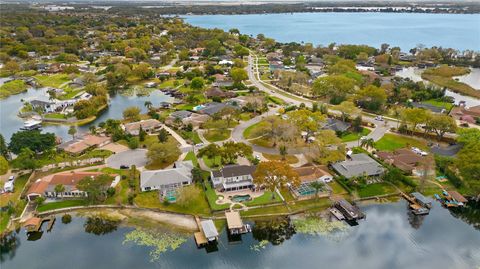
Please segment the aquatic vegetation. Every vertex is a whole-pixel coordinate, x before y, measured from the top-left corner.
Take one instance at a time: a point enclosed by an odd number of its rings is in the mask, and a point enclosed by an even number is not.
[[[263,249],[265,249],[269,242],[268,240],[263,240],[259,242],[258,243],[251,246],[250,245],[250,249],[258,252]]]
[[[178,234],[172,233],[164,233],[139,229],[137,229],[126,234],[123,243],[124,244],[131,242],[140,246],[144,246],[153,247],[150,253],[151,261],[155,261],[159,259],[161,254],[169,250],[174,250],[187,241],[186,237]]]
[[[328,221],[324,219],[317,217],[308,217],[304,219],[297,219],[292,221],[295,227],[296,232],[301,233],[313,235],[327,235],[332,233],[346,231],[348,227],[342,222],[337,221],[333,222]]]

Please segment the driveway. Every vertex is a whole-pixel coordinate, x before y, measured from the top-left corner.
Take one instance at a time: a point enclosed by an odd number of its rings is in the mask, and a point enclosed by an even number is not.
[[[121,165],[125,165],[129,166],[134,165],[138,168],[140,167],[144,167],[147,163],[148,162],[146,154],[148,150],[140,149],[137,149],[133,150],[129,150],[125,151],[115,154],[111,155],[110,157],[106,159],[106,166],[117,169],[119,169]]]

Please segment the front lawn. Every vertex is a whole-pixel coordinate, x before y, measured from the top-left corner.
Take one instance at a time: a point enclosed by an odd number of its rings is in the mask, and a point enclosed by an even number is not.
[[[216,157],[212,159],[208,158],[205,156],[203,156],[203,160],[206,165],[211,168],[217,167],[221,165],[221,158],[220,156],[216,156]]]
[[[231,130],[225,129],[209,129],[204,135],[205,139],[206,139],[210,142],[214,142],[223,141],[227,139],[231,136]]]
[[[385,134],[380,140],[375,143],[375,147],[377,150],[384,151],[393,151],[400,148],[411,147],[417,147],[425,150],[428,148],[426,142],[410,137],[401,135],[391,134]]]
[[[46,211],[58,209],[72,207],[80,206],[84,206],[88,204],[86,200],[64,200],[64,201],[45,203],[37,207],[37,211],[40,212],[44,212]]]
[[[47,75],[37,75],[33,77],[37,79],[38,83],[44,87],[49,87],[60,88],[61,85],[71,80],[69,77],[69,75],[60,73],[61,74]]]
[[[374,183],[366,186],[357,190],[358,194],[361,198],[377,196],[388,194],[391,194],[396,192],[395,188],[387,183]]]
[[[274,199],[272,199],[272,192],[268,191],[265,191],[264,194],[258,197],[257,197],[250,201],[242,203],[248,206],[254,206],[268,204],[281,202],[282,201],[278,194],[276,192],[274,195]]]
[[[430,99],[422,102],[423,103],[429,104],[434,106],[446,109],[448,111],[450,111],[454,105],[455,104],[451,103],[440,101],[434,99]]]
[[[341,138],[342,142],[347,142],[359,140],[362,136],[366,136],[372,131],[367,128],[362,128],[361,132],[347,132],[341,135],[343,136],[339,137]]]
[[[271,154],[263,153],[262,156],[269,160],[275,161],[279,161],[282,160],[282,156],[281,155],[277,155]],[[298,162],[299,161],[297,157],[294,155],[288,155],[286,156],[285,157],[285,161],[290,164],[293,164]]]
[[[262,132],[260,131],[269,123],[262,121],[261,121],[246,128],[243,133],[244,138],[249,139],[255,138],[259,136],[258,134]]]
[[[184,161],[190,161],[188,160],[192,161],[193,165],[197,167],[198,167],[198,162],[197,157],[196,157],[194,152],[193,151],[189,151],[191,152],[188,152],[184,159]]]

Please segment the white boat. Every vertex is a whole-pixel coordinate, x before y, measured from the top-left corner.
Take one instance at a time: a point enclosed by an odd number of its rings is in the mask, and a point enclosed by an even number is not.
[[[25,130],[31,130],[40,129],[42,121],[40,120],[36,120],[32,119],[24,122],[24,126],[20,129]]]

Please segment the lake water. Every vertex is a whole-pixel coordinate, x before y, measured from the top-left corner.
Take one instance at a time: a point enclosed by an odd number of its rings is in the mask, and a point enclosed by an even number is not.
[[[344,232],[326,235],[314,235],[298,234],[288,222],[254,222],[253,233],[243,235],[241,242],[230,243],[224,230],[221,234],[217,250],[209,253],[204,249],[197,249],[191,234],[187,235],[188,239],[177,250],[162,253],[157,260],[152,261],[152,247],[138,245],[131,242],[123,243],[126,235],[135,229],[128,227],[106,227],[94,229],[87,225],[85,219],[74,217],[70,224],[63,224],[58,217],[52,232],[44,232],[40,240],[28,242],[24,230],[9,237],[10,241],[3,241],[0,263],[1,269],[36,268],[181,268],[210,268],[214,269],[247,268],[367,268],[371,269],[382,268],[394,269],[399,268],[443,268],[468,269],[477,268],[480,264],[480,209],[470,210],[461,216],[465,222],[436,203],[430,214],[423,217],[412,217],[408,212],[406,203],[402,201],[394,204],[372,205],[362,207],[368,217],[357,226],[348,228]],[[254,248],[261,240],[269,240],[264,248]]]
[[[16,95],[12,95],[7,98],[0,100],[0,132],[8,142],[12,134],[16,132],[23,126],[24,120],[18,117],[17,115],[22,106],[22,100],[29,100],[38,99],[45,100],[48,95],[45,89],[30,89],[27,91]],[[89,126],[102,122],[110,118],[115,119],[121,119],[123,110],[130,106],[136,106],[142,109],[142,113],[146,113],[147,110],[144,106],[145,101],[151,101],[154,106],[158,106],[160,102],[172,100],[172,97],[166,95],[157,89],[148,96],[127,96],[119,94],[110,96],[110,107],[100,115],[94,122],[78,127],[79,134],[87,132]],[[65,140],[69,140],[71,137],[68,133],[69,126],[65,125],[50,125],[44,124],[42,128],[44,132],[51,132]]]
[[[433,14],[411,13],[366,13],[305,13],[234,15],[201,15],[183,16],[189,24],[209,28],[219,28],[225,30],[236,28],[243,34],[256,35],[261,33],[280,42],[310,42],[316,45],[320,44],[325,46],[333,42],[340,44],[365,44],[379,48],[382,43],[387,43],[393,46],[398,46],[405,52],[421,43],[428,47],[435,46],[449,47],[461,50],[480,50],[480,14]]]
[[[426,83],[430,83],[430,82],[422,79],[421,74],[426,69],[422,69],[415,67],[408,67],[396,72],[395,75],[400,77],[407,78],[411,79],[412,81],[417,82],[423,81]],[[472,68],[470,73],[463,76],[455,77],[460,81],[467,84],[476,89],[480,89],[480,68]],[[455,104],[457,104],[461,101],[464,101],[467,107],[477,106],[480,105],[480,100],[476,98],[464,95],[448,90],[447,89],[445,95],[453,97],[455,101]]]

